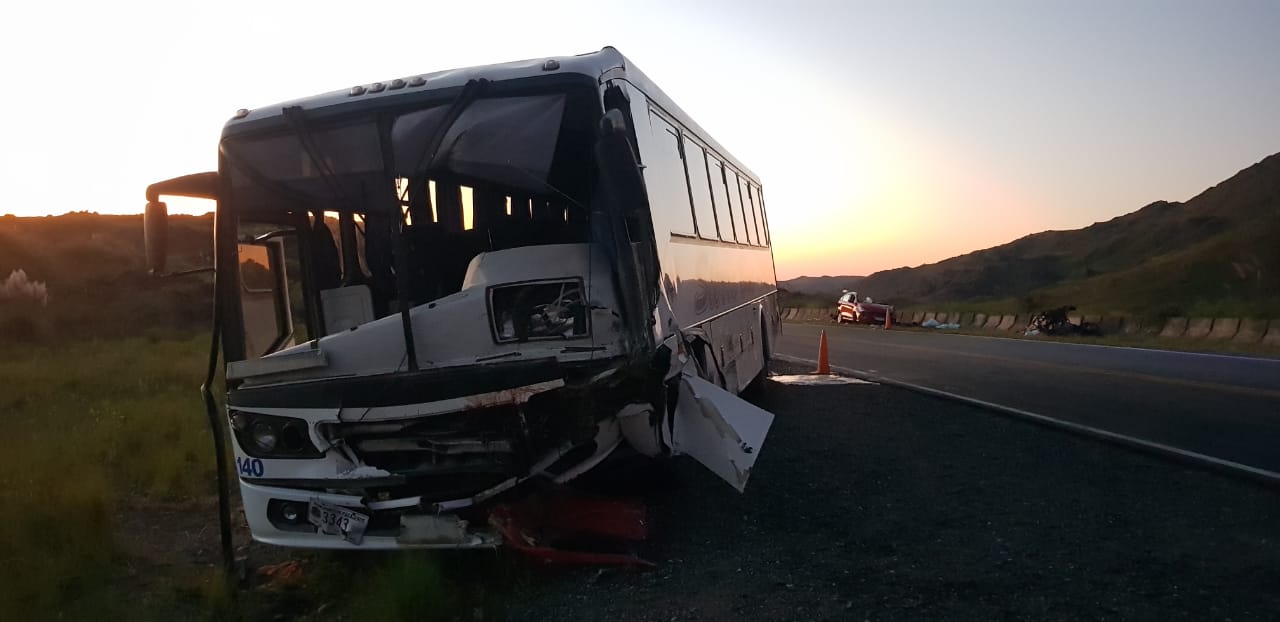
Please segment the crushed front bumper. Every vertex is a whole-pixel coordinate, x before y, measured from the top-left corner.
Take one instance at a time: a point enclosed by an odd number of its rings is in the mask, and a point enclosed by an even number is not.
[[[272,545],[320,549],[376,550],[413,548],[430,549],[467,549],[494,548],[502,542],[498,533],[483,520],[469,521],[459,515],[434,513],[421,507],[414,499],[392,500],[367,503],[357,496],[264,486],[242,480],[240,486],[245,515],[254,540]],[[324,534],[307,521],[307,507],[313,500],[369,515],[369,524],[358,544],[339,535]],[[284,515],[291,508],[296,519],[290,520]]]

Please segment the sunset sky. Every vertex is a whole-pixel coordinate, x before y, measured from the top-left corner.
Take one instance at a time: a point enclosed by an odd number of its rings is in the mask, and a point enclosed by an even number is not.
[[[590,51],[612,44],[628,56],[764,182],[779,278],[810,274],[864,274],[887,268],[928,263],[1046,229],[1077,228],[1129,212],[1157,199],[1185,200],[1280,148],[1280,1],[858,2],[500,2],[174,2],[25,3],[0,22],[5,97],[0,146],[0,214],[37,215],[79,210],[140,213],[147,183],[215,167],[219,128],[234,111],[359,84],[448,68]]]

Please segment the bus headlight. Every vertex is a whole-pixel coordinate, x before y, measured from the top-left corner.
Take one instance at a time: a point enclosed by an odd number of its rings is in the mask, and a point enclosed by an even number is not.
[[[307,421],[296,418],[232,411],[231,416],[232,430],[244,452],[252,457],[278,459],[303,458],[318,458],[324,456],[309,438]]]
[[[265,453],[270,453],[276,448],[277,442],[277,432],[268,422],[260,421],[253,425],[251,435],[251,440],[257,449]]]
[[[495,340],[500,343],[550,339],[565,339],[585,337],[589,334],[587,306],[584,301],[583,287],[580,279],[533,282],[492,287],[488,292],[491,322]]]

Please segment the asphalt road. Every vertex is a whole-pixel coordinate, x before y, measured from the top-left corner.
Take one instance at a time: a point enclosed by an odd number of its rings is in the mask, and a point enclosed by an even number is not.
[[[1280,467],[1280,360],[971,336],[933,332],[885,330],[861,326],[786,324],[776,352],[811,359],[817,356],[820,330],[827,331],[831,364],[989,402],[1279,473]]]
[[[758,403],[777,415],[745,493],[740,494],[688,459],[673,460],[669,477],[641,493],[650,510],[650,539],[636,552],[657,565],[654,569],[556,568],[520,563],[486,619],[527,620],[755,621],[788,620],[1273,620],[1280,609],[1280,495],[1269,488],[1000,416],[975,407],[883,385],[804,386],[769,380]],[[465,581],[493,587],[493,565],[471,573]],[[773,371],[794,374],[805,369],[783,363]]]

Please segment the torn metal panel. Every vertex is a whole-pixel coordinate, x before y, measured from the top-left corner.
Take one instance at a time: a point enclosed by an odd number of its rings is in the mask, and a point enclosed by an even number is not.
[[[680,378],[680,390],[673,428],[673,448],[676,453],[689,455],[739,491],[744,491],[754,465],[774,418],[773,414],[753,405],[705,380],[686,373]]]

